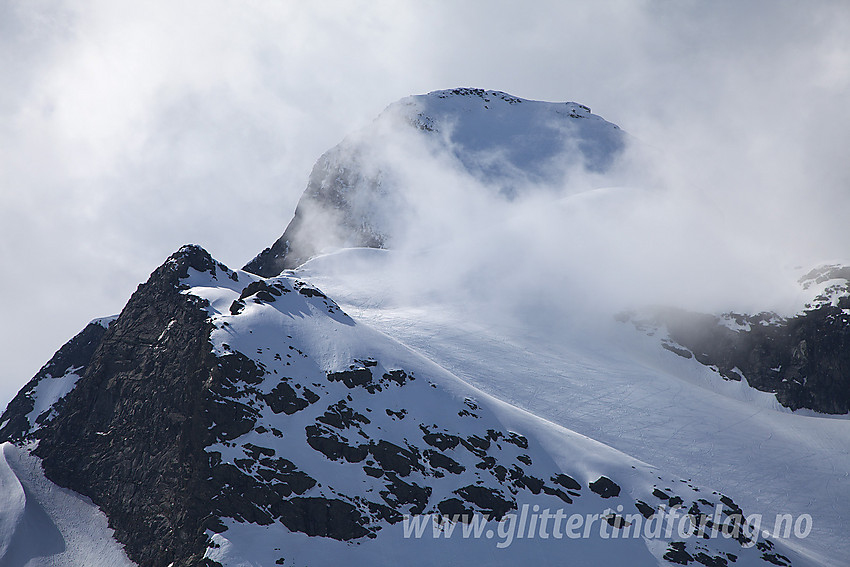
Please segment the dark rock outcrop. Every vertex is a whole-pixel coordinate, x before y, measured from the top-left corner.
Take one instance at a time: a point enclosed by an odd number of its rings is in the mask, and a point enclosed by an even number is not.
[[[200,565],[207,543],[205,520],[210,517],[209,492],[210,462],[203,448],[209,444],[216,411],[211,402],[210,387],[217,379],[218,366],[209,344],[210,327],[202,299],[181,293],[180,279],[191,269],[215,272],[217,265],[205,251],[197,247],[184,247],[153,273],[147,283],[141,285],[103,337],[77,386],[65,399],[62,413],[42,431],[36,454],[41,457],[46,475],[54,482],[91,498],[107,515],[117,540],[124,544],[130,558],[142,565]]]
[[[589,489],[604,498],[609,498],[618,496],[621,490],[620,486],[607,477],[602,476],[595,481],[589,484]]]
[[[208,541],[205,530],[219,531],[221,513],[212,498],[228,469],[212,467],[214,458],[203,450],[215,440],[237,437],[253,427],[252,410],[227,400],[234,381],[249,383],[257,380],[258,370],[251,361],[236,354],[219,358],[213,355],[209,339],[212,328],[202,299],[182,292],[190,269],[224,277],[235,276],[198,246],[185,246],[173,255],[137,289],[118,318],[107,328],[94,322],[63,347],[9,405],[3,417],[9,421],[0,432],[0,440],[39,439],[36,455],[41,458],[47,478],[88,497],[103,511],[130,558],[141,565],[210,565],[203,557]],[[53,416],[34,427],[26,417],[33,410],[32,391],[40,381],[55,379],[72,369],[79,377],[73,388],[53,409]]]
[[[0,423],[6,423],[0,430],[0,441],[22,441],[32,433],[32,425],[27,417],[35,409],[34,398],[36,388],[45,381],[62,379],[69,371],[80,375],[84,374],[107,329],[103,324],[92,322],[56,352],[49,362],[22,388],[9,404],[0,418]],[[38,422],[42,421],[41,416],[32,415],[32,419]]]
[[[338,146],[323,155],[314,166],[305,191],[298,203],[293,217],[281,237],[244,266],[244,270],[265,277],[274,277],[284,270],[294,268],[325,249],[339,248],[344,246],[382,248],[386,238],[364,218],[355,203],[365,193],[378,193],[380,182],[377,178],[368,178],[358,173],[355,167],[345,167],[342,155],[348,151]]]
[[[771,314],[747,315],[727,315],[725,319],[735,316],[741,323],[737,330],[729,327],[720,317],[671,309],[659,311],[656,321],[666,326],[671,340],[676,343],[665,348],[687,358],[693,357],[703,365],[714,367],[725,380],[740,380],[744,375],[750,386],[762,391],[774,393],[781,404],[793,410],[804,408],[827,414],[842,414],[850,412],[850,310],[850,296],[843,296],[837,302],[813,307],[792,318],[784,319]]]

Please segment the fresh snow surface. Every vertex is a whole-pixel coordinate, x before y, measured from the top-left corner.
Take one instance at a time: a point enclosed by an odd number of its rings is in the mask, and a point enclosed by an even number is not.
[[[51,412],[54,404],[66,396],[74,387],[81,376],[77,372],[82,368],[70,368],[63,376],[57,377],[53,377],[49,375],[40,380],[31,393],[34,404],[33,410],[26,417],[30,424],[30,431],[36,431],[41,425],[35,421],[45,413]]]
[[[99,325],[107,329],[111,323],[118,318],[119,314],[109,316],[97,318],[91,321],[90,324],[94,324]]]
[[[537,182],[551,178],[552,174],[563,173],[564,166],[583,166],[592,171],[607,170],[624,146],[624,134],[618,127],[591,113],[589,107],[573,102],[558,103],[526,100],[498,91],[474,89],[454,89],[407,97],[391,105],[380,119],[399,112],[406,120],[424,132],[443,137],[448,146],[468,171],[478,173],[488,182],[514,178],[518,173],[533,176]]]
[[[753,390],[743,382],[727,382],[692,359],[687,360],[659,347],[662,337],[647,336],[625,323],[572,326],[568,321],[543,323],[501,316],[491,305],[452,304],[425,297],[405,297],[403,290],[395,289],[387,267],[391,252],[348,250],[314,259],[295,272],[323,290],[357,321],[386,333],[476,388],[512,405],[698,484],[733,496],[744,510],[756,510],[768,516],[812,514],[813,529],[809,537],[786,542],[828,566],[845,567],[850,561],[850,541],[845,536],[850,523],[850,421],[782,408],[772,395]]]
[[[105,515],[87,499],[69,490],[58,487],[44,477],[39,459],[29,454],[27,449],[5,443],[0,446],[0,564],[4,567],[128,567],[133,565],[115,541]]]

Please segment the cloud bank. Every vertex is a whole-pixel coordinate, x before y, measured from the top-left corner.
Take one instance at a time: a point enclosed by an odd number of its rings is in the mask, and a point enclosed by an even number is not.
[[[197,241],[226,263],[240,265],[278,236],[289,219],[315,159],[346,134],[367,123],[389,103],[408,94],[458,86],[492,88],[530,99],[579,101],[653,147],[655,186],[666,188],[694,213],[651,229],[660,246],[685,247],[676,238],[699,222],[707,223],[718,241],[683,259],[712,270],[711,250],[724,252],[720,259],[733,268],[724,251],[738,249],[742,261],[766,257],[763,269],[750,271],[768,280],[773,265],[846,257],[848,196],[850,116],[845,109],[850,78],[850,11],[843,2],[625,2],[541,2],[533,9],[508,2],[420,3],[380,2],[273,3],[181,2],[128,3],[100,1],[12,0],[0,6],[0,114],[0,256],[6,317],[0,336],[0,400],[7,401],[55,349],[93,317],[117,312],[136,285],[178,245]],[[621,225],[602,231],[588,216],[575,215],[600,237],[630,243]],[[729,270],[717,287],[759,287]],[[628,277],[631,263],[612,270],[612,278]],[[576,258],[594,253],[572,241]],[[591,211],[594,204],[573,202],[564,206]],[[654,260],[635,254],[632,260],[638,267]],[[613,192],[594,199],[616,199]]]

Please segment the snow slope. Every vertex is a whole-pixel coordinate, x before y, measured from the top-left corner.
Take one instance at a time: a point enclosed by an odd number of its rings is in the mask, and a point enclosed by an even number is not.
[[[342,307],[355,318],[393,337],[477,388],[511,404],[701,485],[739,496],[742,506],[769,514],[812,514],[812,534],[788,543],[834,567],[846,565],[850,556],[850,545],[844,535],[850,520],[850,420],[803,412],[796,414],[778,404],[774,396],[748,388],[745,382],[726,382],[706,367],[661,348],[659,338],[647,336],[625,323],[573,326],[564,321],[541,327],[539,319],[526,322],[494,312],[491,304],[472,305],[465,294],[462,306],[421,297],[404,297],[387,271],[389,252],[360,250],[346,251],[314,259],[296,272],[336,297]]]
[[[38,459],[29,454],[27,449],[5,443],[0,446],[0,565],[7,567],[128,567],[134,564],[128,560],[122,549],[114,540],[105,515],[83,497],[55,485],[44,477]]]
[[[779,564],[803,567],[829,564],[794,540],[788,545],[774,541],[770,517],[761,525],[763,501],[742,511],[734,496],[695,482],[688,463],[671,473],[626,454],[613,443],[602,443],[575,429],[529,413],[522,406],[535,399],[545,399],[580,418],[592,410],[550,383],[545,394],[523,395],[536,387],[533,374],[517,365],[516,352],[477,341],[461,363],[443,355],[463,348],[465,324],[455,319],[452,341],[435,340],[433,320],[408,311],[414,333],[399,333],[404,339],[427,338],[435,351],[426,357],[350,316],[312,283],[289,274],[267,279],[226,268],[197,247],[186,247],[170,258],[156,274],[176,273],[177,283],[156,292],[190,296],[187,307],[209,315],[209,346],[216,361],[207,380],[215,409],[210,425],[214,441],[203,449],[209,457],[209,506],[217,521],[205,521],[209,541],[205,556],[223,565],[398,565],[432,565],[464,560],[507,566],[530,560],[542,564],[569,558],[583,565],[656,565],[698,563],[710,566]],[[86,500],[45,480],[28,448],[6,445],[0,469],[4,558],[11,565],[128,565],[106,524],[106,518]],[[581,354],[580,341],[567,354],[572,363],[614,377],[608,388],[625,384],[615,365],[602,365]],[[167,318],[159,330],[150,329],[150,348],[163,348],[169,333],[186,331]],[[699,524],[711,534],[721,523],[737,527],[734,537],[697,535]],[[563,359],[532,366],[540,373],[565,364]],[[198,261],[181,274],[181,261],[190,256]],[[624,417],[600,407],[608,422]],[[56,406],[60,418],[68,400]],[[315,280],[333,281],[315,272]]]
[[[595,527],[586,538],[570,539],[534,537],[518,538],[499,548],[497,521],[486,524],[490,534],[479,538],[406,538],[398,514],[449,513],[447,503],[486,513],[505,507],[496,517],[508,511],[567,509],[569,514],[605,516],[614,513],[638,515],[641,504],[664,516],[660,505],[673,496],[683,498],[682,510],[709,512],[715,504],[729,513],[722,496],[694,485],[688,478],[671,476],[589,438],[542,419],[474,388],[442,367],[351,318],[313,286],[288,275],[264,280],[238,270],[226,279],[192,271],[185,292],[206,299],[214,330],[211,338],[217,355],[225,358],[241,352],[263,370],[263,379],[234,398],[256,410],[256,425],[249,433],[206,449],[246,473],[263,476],[263,456],[285,455],[293,470],[316,482],[303,484],[291,502],[315,498],[352,503],[362,514],[363,536],[308,537],[311,530],[320,529],[283,514],[279,521],[245,523],[237,517],[224,520],[225,531],[213,535],[207,556],[226,565],[299,564],[414,565],[446,564],[459,556],[496,565],[513,565],[521,561],[548,562],[567,554],[580,565],[658,565],[682,544],[694,555],[724,566],[734,555],[736,565],[760,564],[779,553],[797,565],[817,564],[788,549],[746,545],[724,538],[701,540],[676,537],[607,539]],[[479,377],[492,376],[517,381],[513,368],[488,368]],[[578,482],[566,493],[549,484],[561,474]],[[499,462],[518,471],[514,481],[497,480]],[[596,493],[595,484],[612,478],[616,488],[613,494]],[[468,497],[472,486],[495,498],[496,504]],[[482,445],[439,443],[428,438],[434,434]],[[281,387],[290,392],[277,410],[273,401]],[[382,446],[395,447],[393,460],[375,449]],[[477,358],[491,356],[490,348],[478,351]]]

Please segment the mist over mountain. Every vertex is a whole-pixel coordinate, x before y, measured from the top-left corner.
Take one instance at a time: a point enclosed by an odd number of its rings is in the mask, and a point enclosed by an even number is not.
[[[546,103],[521,99],[502,92],[461,88],[405,98],[389,106],[369,127],[353,135],[322,156],[313,168],[308,185],[285,232],[272,246],[246,265],[246,269],[267,277],[297,266],[319,253],[344,247],[398,247],[408,235],[409,225],[435,221],[423,217],[423,200],[433,200],[437,207],[458,209],[455,214],[468,215],[464,193],[473,191],[462,185],[484,186],[490,199],[511,202],[544,187],[557,194],[578,173],[609,173],[625,147],[626,135],[617,127],[590,113],[590,109],[577,103]],[[429,168],[455,173],[458,178],[421,177]]]
[[[117,316],[96,319],[60,349],[0,414],[0,560],[11,565],[363,565],[429,565],[457,559],[503,565],[571,560],[584,565],[841,565],[850,550],[844,536],[850,499],[846,476],[850,378],[850,278],[843,264],[791,267],[759,254],[747,226],[731,235],[712,210],[657,172],[658,153],[579,103],[528,101],[500,91],[459,88],[404,98],[319,158],[293,217],[279,239],[239,270],[230,269],[198,245],[183,246],[154,271]],[[543,510],[588,521],[584,535],[544,534]],[[472,517],[482,520],[478,537],[460,537]],[[424,533],[410,537],[410,518],[426,521]],[[787,514],[796,532],[772,520]],[[734,534],[709,535],[724,523]]]

